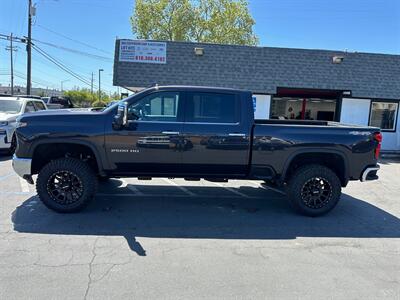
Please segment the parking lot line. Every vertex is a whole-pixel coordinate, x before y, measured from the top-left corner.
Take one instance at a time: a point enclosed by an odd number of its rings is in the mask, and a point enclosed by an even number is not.
[[[119,179],[123,182],[122,183],[121,187],[126,187],[130,190],[134,192],[135,194],[139,196],[143,196],[143,193],[139,190],[133,185],[129,184],[128,182],[123,179]]]
[[[0,177],[0,181],[2,181],[10,177],[15,175],[15,173],[11,173],[1,176]]]
[[[235,189],[231,187],[224,186],[223,184],[216,182],[210,182],[213,184],[223,188],[227,190],[232,193],[233,193],[242,197],[249,198],[250,198],[250,196],[240,192]]]
[[[272,187],[270,187],[266,185],[261,183],[261,184],[251,181],[247,181],[251,184],[258,187],[259,188],[265,189],[266,190],[273,191],[280,194],[285,195],[287,194],[283,191]]]
[[[19,177],[18,176],[20,185],[21,188],[21,191],[26,193],[30,191],[29,189],[29,185],[28,184],[23,178]]]
[[[197,195],[186,188],[167,178],[162,178],[162,180],[163,180],[179,189],[186,194],[190,196],[195,196]]]

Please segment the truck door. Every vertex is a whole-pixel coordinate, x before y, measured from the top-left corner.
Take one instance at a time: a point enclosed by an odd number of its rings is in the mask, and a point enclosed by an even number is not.
[[[178,173],[181,164],[182,154],[179,149],[182,141],[181,134],[183,127],[181,114],[183,102],[181,98],[181,93],[170,91],[156,91],[130,104],[128,108],[128,114],[129,126],[119,130],[114,130],[106,135],[106,149],[109,159],[117,168],[117,172],[123,174],[143,174],[147,173],[168,174]]]
[[[187,93],[185,105],[185,119],[183,128],[182,167],[185,173],[190,173],[207,174],[215,176],[224,175],[244,175],[248,172],[250,141],[250,126],[243,119],[246,114],[241,112],[241,101],[243,101],[238,93],[220,92],[203,92],[191,91]]]

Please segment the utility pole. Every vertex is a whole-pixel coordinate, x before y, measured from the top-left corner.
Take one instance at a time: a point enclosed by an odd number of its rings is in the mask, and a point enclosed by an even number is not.
[[[101,72],[105,70],[101,69],[100,69],[98,70],[99,74],[99,89],[98,93],[99,101],[101,101]]]
[[[13,97],[14,93],[14,79],[13,62],[13,52],[16,51],[17,51],[17,47],[14,47],[13,44],[13,35],[11,32],[10,37],[10,46],[6,47],[6,50],[10,51],[10,61],[11,79],[11,94]]]
[[[32,0],[28,0],[28,6],[29,4],[28,11],[28,34],[26,50],[27,50],[27,79],[26,90],[26,94],[29,95],[31,94],[31,43],[32,45],[31,38],[31,37],[32,16],[34,16],[36,8],[32,6]]]

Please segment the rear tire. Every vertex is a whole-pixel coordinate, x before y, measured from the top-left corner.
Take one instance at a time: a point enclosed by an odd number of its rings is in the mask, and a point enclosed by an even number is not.
[[[341,183],[337,175],[330,169],[321,165],[306,165],[295,171],[288,183],[288,195],[289,201],[296,211],[301,214],[314,217],[324,215],[333,209],[337,204],[340,199],[341,193]]]
[[[78,212],[85,208],[93,198],[96,192],[97,186],[97,180],[96,176],[88,164],[80,160],[72,158],[62,158],[50,162],[42,168],[38,176],[36,187],[39,197],[45,206],[57,212],[66,213]]]

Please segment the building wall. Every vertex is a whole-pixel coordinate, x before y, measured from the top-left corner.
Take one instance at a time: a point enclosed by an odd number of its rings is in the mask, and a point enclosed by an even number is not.
[[[224,87],[246,89],[258,94],[276,94],[278,88],[295,88],[351,91],[353,97],[365,98],[372,98],[399,99],[400,89],[400,55],[395,55],[319,50],[259,47],[183,42],[166,42],[166,64],[123,61],[119,60],[120,40],[116,40],[114,68],[114,85],[128,87],[150,86],[155,84],[164,85],[196,85]],[[340,63],[332,63],[335,56],[342,56],[344,60]],[[195,48],[204,48],[203,55],[199,56],[195,54]]]
[[[342,101],[341,111],[340,122],[346,124],[352,124],[359,125],[368,126],[369,119],[370,103],[371,103],[370,99],[359,99],[343,98]]]
[[[382,150],[387,151],[400,151],[400,122],[399,117],[397,117],[397,121],[396,132],[387,132],[383,131],[382,134],[383,138],[382,143]]]
[[[341,123],[367,126],[369,125],[369,121],[371,105],[371,99],[363,99],[343,98],[342,101],[341,116],[340,121]],[[398,117],[396,123],[397,121],[396,131],[393,132],[389,131],[382,131],[383,140],[382,143],[382,150],[387,151],[400,151],[400,121]]]
[[[255,113],[254,115],[255,119],[269,119],[270,114],[271,96],[269,95],[258,95],[256,94],[252,96],[256,98],[256,104]]]

